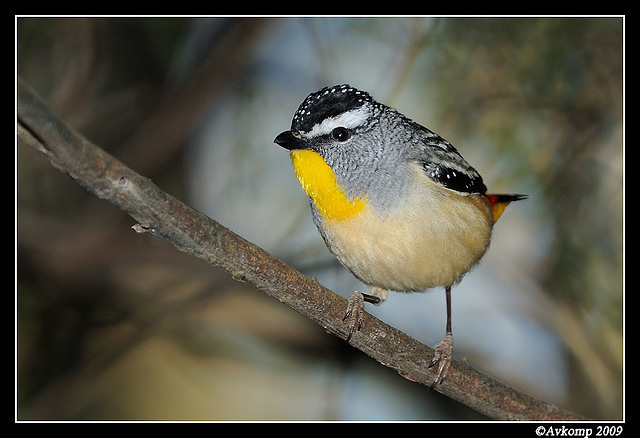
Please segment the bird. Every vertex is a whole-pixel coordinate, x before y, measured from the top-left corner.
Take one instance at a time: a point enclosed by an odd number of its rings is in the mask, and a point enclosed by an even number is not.
[[[296,177],[309,199],[313,220],[328,249],[338,261],[368,288],[368,293],[353,291],[348,299],[344,319],[348,327],[347,342],[362,328],[365,302],[379,305],[387,299],[388,292],[421,292],[438,287],[445,288],[446,306],[445,335],[436,346],[428,368],[435,367],[432,387],[445,381],[451,366],[453,350],[453,334],[451,324],[451,290],[481,259],[489,248],[493,227],[509,203],[527,198],[520,194],[490,194],[478,172],[467,162],[450,142],[391,107],[377,101],[369,93],[346,84],[323,87],[308,95],[294,114],[290,128],[276,136],[274,142],[289,151]]]

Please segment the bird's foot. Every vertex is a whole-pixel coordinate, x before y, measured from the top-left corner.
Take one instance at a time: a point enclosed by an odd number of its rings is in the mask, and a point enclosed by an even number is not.
[[[364,298],[363,294],[354,290],[348,299],[347,309],[343,321],[347,322],[349,329],[349,333],[346,339],[349,342],[354,332],[359,331],[362,326],[364,317]]]
[[[348,343],[355,331],[359,331],[362,326],[365,312],[364,307],[364,301],[377,305],[384,301],[386,297],[386,290],[382,291],[374,290],[375,295],[364,294],[354,290],[348,299],[347,309],[343,321],[347,322],[349,329],[349,333],[346,339]]]
[[[453,344],[453,337],[451,332],[447,332],[440,342],[436,345],[434,357],[429,366],[431,368],[437,365],[437,371],[435,379],[431,386],[432,388],[437,384],[441,383],[446,379],[452,362]]]

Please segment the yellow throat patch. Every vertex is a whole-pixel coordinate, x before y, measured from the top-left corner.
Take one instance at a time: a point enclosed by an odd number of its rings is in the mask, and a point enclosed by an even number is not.
[[[296,175],[303,189],[312,200],[322,217],[328,220],[335,220],[339,221],[348,219],[359,213],[365,206],[363,200],[356,198],[352,201],[348,200],[343,191],[337,184],[333,171],[320,155],[315,152],[307,150],[293,150],[290,154]]]

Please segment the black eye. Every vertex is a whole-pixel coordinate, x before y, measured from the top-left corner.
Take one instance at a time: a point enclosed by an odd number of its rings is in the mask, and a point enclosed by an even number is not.
[[[334,129],[333,130],[331,134],[333,138],[334,139],[341,142],[347,141],[350,137],[350,133],[347,128],[342,127],[338,127]]]

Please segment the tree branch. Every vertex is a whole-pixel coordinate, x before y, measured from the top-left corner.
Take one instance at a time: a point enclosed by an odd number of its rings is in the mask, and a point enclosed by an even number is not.
[[[138,222],[133,228],[139,232],[147,231],[168,240],[178,249],[225,270],[235,279],[249,283],[317,323],[333,334],[344,339],[347,335],[347,325],[342,320],[346,306],[346,300],[209,218],[171,196],[80,135],[58,118],[27,84],[18,78],[17,89],[17,133],[20,140],[43,154],[53,166],[70,176],[88,191],[120,208]],[[493,419],[508,420],[578,420],[582,417],[522,393],[474,369],[468,364],[454,361],[446,381],[434,389]],[[435,351],[367,313],[362,331],[353,334],[350,344],[384,365],[394,369],[407,379],[430,386],[435,374],[427,367]]]

